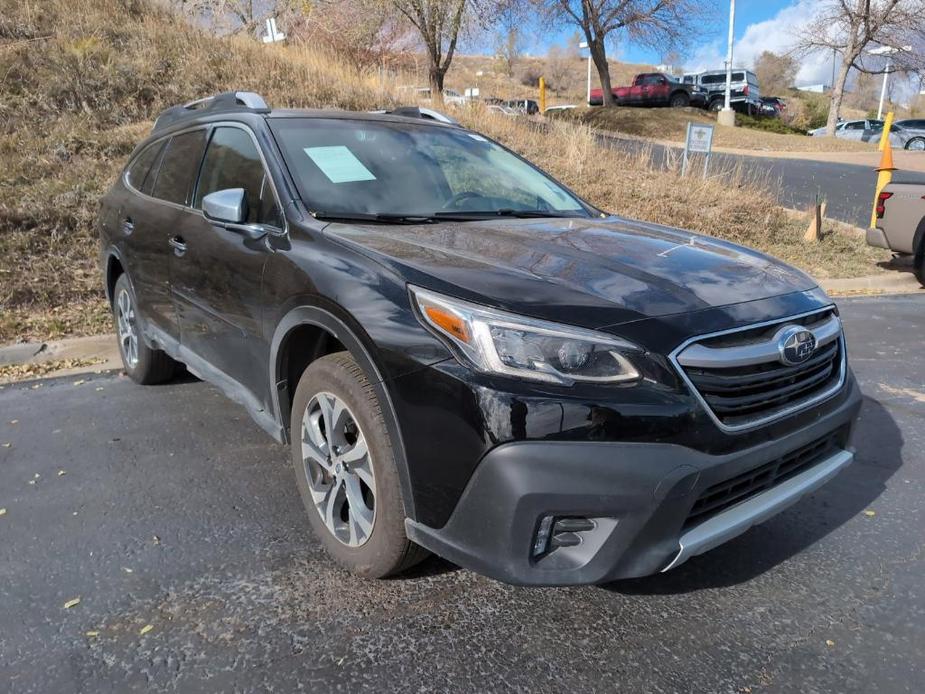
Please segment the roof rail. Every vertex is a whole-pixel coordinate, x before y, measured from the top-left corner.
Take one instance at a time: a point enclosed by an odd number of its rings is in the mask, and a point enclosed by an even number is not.
[[[372,113],[377,113],[393,115],[414,118],[418,118],[435,121],[451,125],[459,125],[459,121],[441,112],[429,108],[414,106],[402,106],[391,110],[382,110],[372,111]]]
[[[219,112],[223,111],[246,110],[257,113],[266,113],[270,110],[264,99],[256,93],[240,91],[230,91],[201,99],[195,100],[182,105],[170,107],[159,114],[152,130],[156,131],[185,118],[201,114],[206,111],[212,111]]]

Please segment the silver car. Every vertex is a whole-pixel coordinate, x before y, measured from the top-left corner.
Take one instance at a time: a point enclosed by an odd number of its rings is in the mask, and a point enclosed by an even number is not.
[[[894,124],[902,129],[903,133],[907,135],[904,148],[908,150],[921,151],[925,151],[925,119],[901,119]]]
[[[873,119],[859,119],[839,122],[836,126],[835,138],[866,142],[879,142],[885,124],[883,120]],[[890,143],[892,147],[914,150],[925,150],[925,130],[912,130],[903,124],[907,122],[925,123],[925,121],[908,120],[895,123],[891,126],[890,137]],[[822,127],[808,132],[810,136],[826,136],[826,127]]]

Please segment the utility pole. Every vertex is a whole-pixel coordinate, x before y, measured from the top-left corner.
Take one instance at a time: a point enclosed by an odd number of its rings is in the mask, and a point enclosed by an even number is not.
[[[731,81],[733,61],[734,32],[735,10],[735,0],[730,0],[729,22],[727,52],[726,71],[726,79],[724,101],[724,106],[722,110],[718,115],[717,120],[718,124],[728,126],[735,126],[735,113],[731,106]]]
[[[582,42],[578,45],[580,49],[588,49],[589,51],[587,61],[587,78],[586,101],[588,105],[590,105],[591,93],[591,74],[592,62],[590,49],[588,42]]]

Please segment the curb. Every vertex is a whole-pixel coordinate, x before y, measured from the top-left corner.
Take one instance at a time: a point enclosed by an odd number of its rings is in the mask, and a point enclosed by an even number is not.
[[[832,296],[843,296],[861,294],[912,294],[925,293],[923,288],[910,272],[895,272],[893,273],[846,279],[825,279],[819,280],[819,286]]]
[[[102,371],[122,369],[121,359],[115,334],[104,334],[95,336],[71,338],[53,341],[20,343],[0,346],[0,383],[8,383],[52,376],[65,376]],[[12,367],[24,367],[19,370]]]

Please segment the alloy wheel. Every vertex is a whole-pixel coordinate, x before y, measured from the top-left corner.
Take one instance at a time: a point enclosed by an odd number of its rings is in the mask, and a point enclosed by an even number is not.
[[[116,313],[118,334],[121,351],[126,363],[130,368],[134,368],[138,362],[138,339],[136,318],[133,304],[129,293],[123,289],[117,297],[117,308]]]
[[[302,457],[307,481],[313,503],[329,532],[342,543],[351,547],[358,547],[366,543],[372,534],[376,518],[376,490],[373,463],[368,448],[366,438],[353,414],[341,398],[328,392],[320,392],[310,400],[303,415],[301,429]]]

